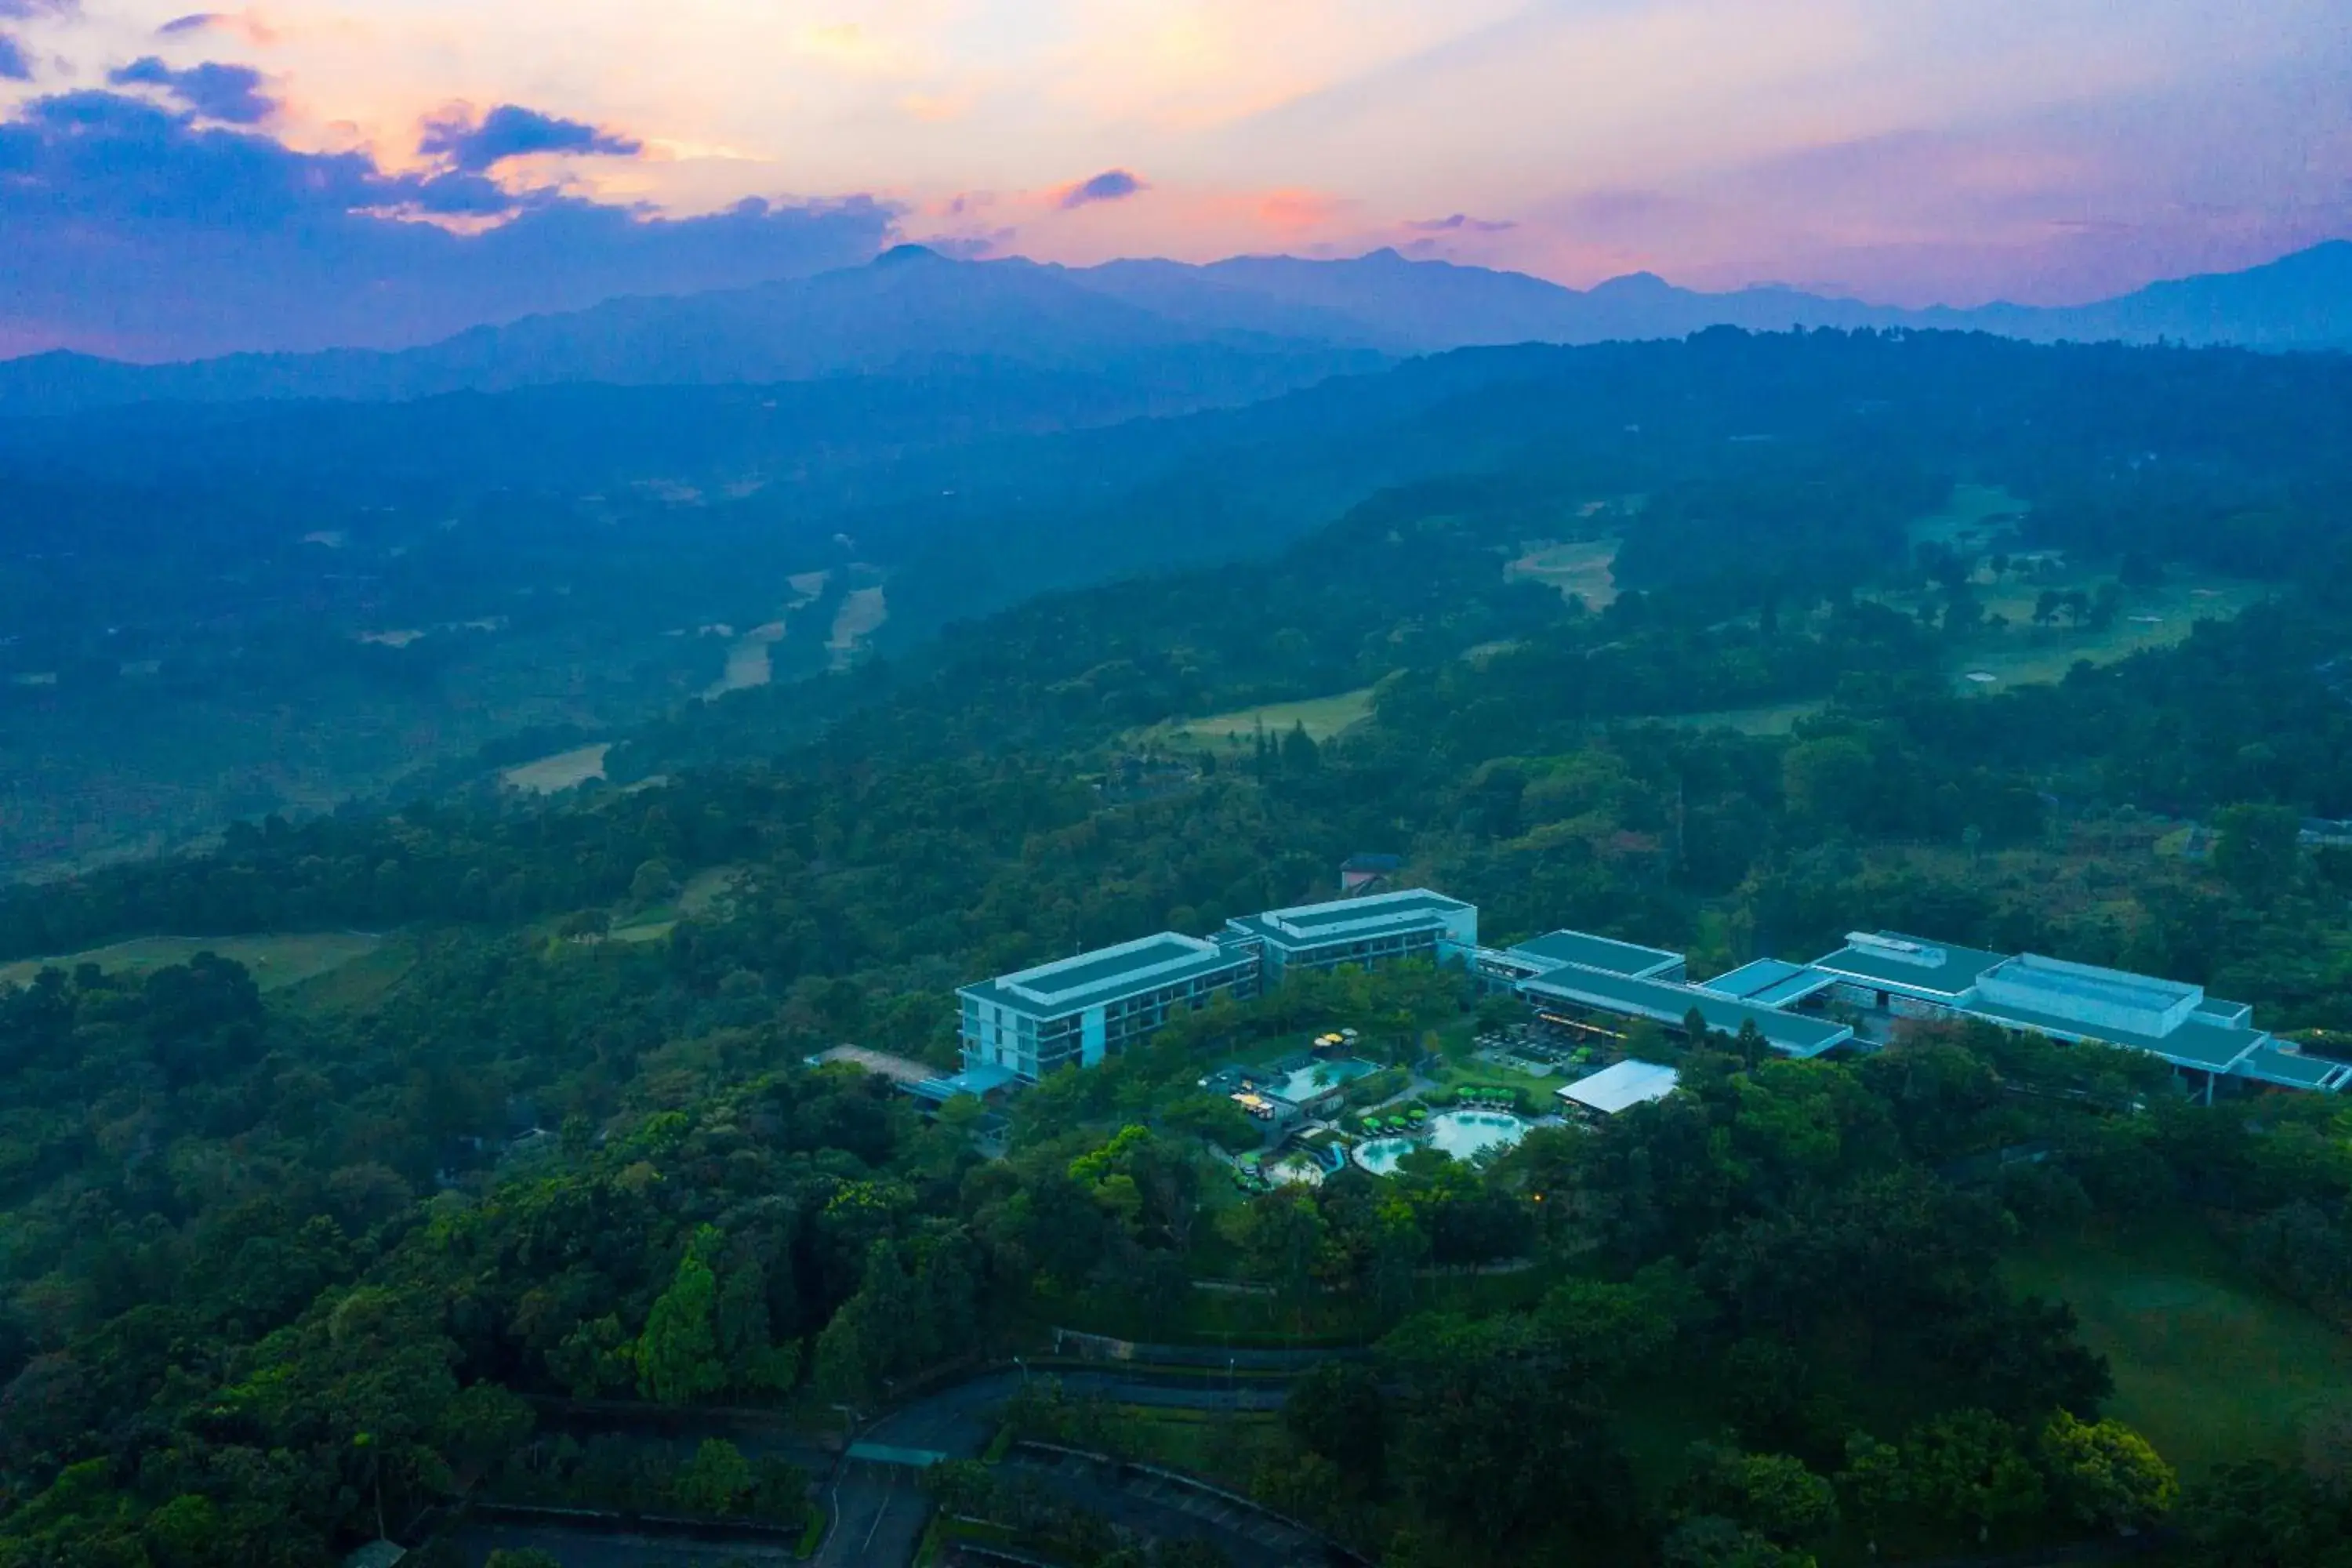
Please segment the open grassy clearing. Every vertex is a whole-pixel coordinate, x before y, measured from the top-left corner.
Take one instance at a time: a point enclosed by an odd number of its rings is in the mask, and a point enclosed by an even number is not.
[[[1579,597],[1594,611],[1607,606],[1618,595],[1612,568],[1622,542],[1615,538],[1566,542],[1532,542],[1523,546],[1524,553],[1505,566],[1507,579],[1536,581],[1557,590],[1564,597]]]
[[[740,879],[744,868],[734,864],[705,868],[689,879],[675,896],[635,912],[608,932],[609,941],[641,942],[661,940],[668,936],[682,918],[698,918],[723,908]]]
[[[837,612],[827,646],[833,668],[845,668],[866,641],[887,622],[888,612],[884,587],[877,585],[853,589],[845,595]]]
[[[313,1016],[358,1013],[380,1004],[415,967],[417,954],[409,943],[392,939],[341,963],[284,988],[281,1000],[294,1011]]]
[[[59,957],[21,961],[0,967],[0,988],[26,984],[46,966],[69,970],[86,962],[110,973],[138,975],[185,962],[205,951],[246,965],[262,991],[273,991],[306,983],[377,951],[383,944],[382,937],[362,932],[322,933],[279,933],[205,938],[166,937],[142,938]]]
[[[2008,1265],[2011,1282],[2020,1289],[2063,1300],[2075,1309],[2085,1344],[2109,1359],[2117,1388],[2111,1413],[2139,1429],[2185,1474],[2194,1477],[2228,1459],[2289,1454],[2297,1443],[2300,1424],[2316,1403],[2352,1389],[2352,1340],[2307,1311],[2264,1290],[2217,1244],[2189,1223],[2128,1234],[2095,1232],[2021,1251]]]
[[[1270,737],[1279,739],[1302,723],[1309,736],[1319,742],[1336,735],[1370,717],[1375,688],[1367,687],[1327,697],[1265,705],[1199,719],[1173,721],[1146,731],[1141,738],[1170,746],[1227,748],[1247,744],[1260,725]]]
[[[1782,703],[1687,714],[1658,715],[1654,721],[1674,728],[1702,731],[1726,728],[1742,734],[1759,736],[1785,735],[1790,732],[1798,721],[1819,713],[1826,707],[1826,700],[1813,699]]]
[[[590,780],[604,778],[605,759],[611,744],[596,742],[505,769],[499,776],[505,785],[529,794],[550,795],[574,787]]]
[[[772,679],[772,647],[785,636],[786,626],[781,619],[753,628],[736,638],[730,647],[721,677],[703,691],[705,700],[716,699],[730,692],[765,686]]]
[[[2093,589],[2093,578],[2071,575],[2061,581],[2008,584],[1982,593],[1988,614],[2003,616],[2011,624],[1983,635],[1954,664],[1955,683],[1966,690],[1997,691],[2007,686],[2060,679],[2077,661],[2105,666],[2139,652],[2173,646],[2188,638],[2197,620],[2231,618],[2267,596],[2272,590],[2252,581],[2215,577],[2185,578],[2127,593],[2122,610],[2106,628],[2032,625],[2035,603],[2044,587]],[[1993,680],[1971,679],[1971,676],[1992,675]]]
[[[1943,510],[1912,521],[1906,527],[1910,544],[1934,543],[1959,549],[1989,547],[1993,537],[2011,526],[2030,510],[2030,505],[2003,488],[1964,483],[1956,485]]]
[[[2162,584],[2126,590],[2119,610],[2105,627],[2075,622],[2063,616],[2042,626],[2033,620],[2044,593],[2079,593],[2091,601],[2114,574],[2071,565],[2059,553],[2013,552],[2013,524],[2030,510],[2026,503],[1997,486],[1957,485],[1943,510],[1911,521],[1906,530],[1913,548],[1931,543],[1973,558],[1969,584],[1986,623],[1948,662],[1951,678],[1958,690],[1989,695],[2016,685],[2061,680],[2078,661],[2101,666],[2185,640],[2198,620],[2231,618],[2265,596],[2269,589],[2250,580],[2187,574],[2176,566]],[[1916,587],[1875,596],[1879,602],[1909,615],[1942,603],[1942,593]],[[1996,574],[1992,558],[2009,551],[2011,570]]]

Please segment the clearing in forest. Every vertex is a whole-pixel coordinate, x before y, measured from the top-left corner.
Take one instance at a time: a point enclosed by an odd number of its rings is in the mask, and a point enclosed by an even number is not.
[[[724,865],[698,871],[685,882],[675,897],[637,911],[608,932],[608,940],[627,942],[653,942],[667,938],[682,918],[697,918],[722,911],[743,873],[742,866]]]
[[[527,793],[550,795],[605,776],[604,764],[611,743],[597,743],[577,748],[503,770],[499,776],[505,785]]]
[[[1821,712],[1826,706],[1826,700],[1816,699],[1696,713],[1658,715],[1652,721],[1678,729],[1704,731],[1723,729],[1751,736],[1778,736],[1790,733],[1798,721]]]
[[[2018,684],[2059,681],[2078,660],[2097,666],[2117,662],[2138,652],[2170,647],[2187,639],[2197,621],[2231,619],[2273,592],[2267,585],[2248,580],[2186,575],[2177,569],[2161,584],[2127,591],[2119,610],[2105,627],[2070,624],[2064,616],[2038,626],[2032,618],[2043,590],[2095,592],[2096,584],[2089,574],[2070,574],[2059,580],[2006,584],[1979,592],[1988,615],[2003,616],[2008,625],[1981,633],[1954,663],[1956,688],[1990,694]]]
[[[888,612],[883,586],[877,585],[853,589],[846,593],[837,612],[827,646],[833,669],[846,668],[867,639],[887,621]]]
[[[1278,740],[1302,723],[1309,736],[1320,743],[1370,717],[1374,689],[1370,686],[1328,697],[1265,705],[1199,719],[1172,721],[1145,732],[1143,739],[1171,746],[1189,747],[1246,745],[1261,724],[1268,737]]]
[[[383,943],[381,936],[361,932],[277,933],[203,938],[144,937],[58,957],[26,960],[0,966],[0,990],[28,983],[46,966],[70,971],[83,963],[96,963],[105,973],[138,976],[189,960],[205,951],[244,964],[262,991],[278,990],[309,981],[376,951]]]
[[[1612,603],[1617,595],[1612,568],[1622,542],[1612,538],[1570,542],[1533,542],[1522,546],[1523,553],[1505,566],[1507,580],[1533,580],[1556,589],[1563,598],[1580,597],[1589,609],[1599,611]]]
[[[781,619],[751,629],[735,639],[729,648],[722,676],[701,693],[707,701],[734,691],[766,686],[772,679],[772,647],[785,637],[786,624]]]
[[[2352,1386],[2352,1338],[2250,1279],[2244,1268],[2190,1224],[2132,1235],[2093,1234],[2034,1247],[2011,1258],[2008,1271],[2013,1286],[2069,1303],[2080,1318],[2082,1341],[2111,1363],[2116,1390],[2110,1412],[2143,1433],[2185,1476],[2199,1476],[2220,1463],[2253,1457],[2286,1457],[2296,1447],[2302,1424],[2315,1405]]]
[[[2262,584],[2166,567],[2160,582],[2125,588],[2105,625],[2094,625],[2091,611],[2103,589],[2111,595],[2117,591],[2114,563],[2099,567],[2072,563],[2062,551],[2018,549],[2017,529],[2031,505],[2000,487],[1959,483],[1943,508],[1906,525],[1910,546],[1937,545],[1969,560],[1969,588],[1984,619],[1951,658],[1949,672],[1955,690],[1992,695],[2015,685],[2058,681],[2079,661],[2100,666],[2183,641],[2200,619],[2231,619],[2269,592]],[[1942,610],[1944,592],[1916,586],[1874,595],[1879,602],[1907,614]]]
[[[2030,510],[2030,504],[2000,487],[1956,483],[1945,506],[1937,511],[1911,521],[1906,529],[1910,544],[1935,543],[1959,550],[1990,548],[1994,537],[2010,530]]]

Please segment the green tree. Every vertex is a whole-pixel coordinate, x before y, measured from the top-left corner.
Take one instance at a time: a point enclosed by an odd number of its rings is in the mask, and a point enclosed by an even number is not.
[[[640,1393],[665,1404],[682,1405],[717,1393],[728,1385],[728,1370],[720,1353],[716,1315],[718,1290],[715,1273],[692,1247],[679,1263],[670,1286],[655,1302],[634,1352]]]
[[[1829,827],[1854,826],[1862,816],[1872,790],[1872,759],[1868,747],[1853,736],[1839,735],[1801,742],[1784,752],[1781,768],[1783,795],[1792,814]]]
[[[709,1437],[699,1444],[692,1458],[678,1471],[672,1489],[681,1506],[692,1512],[714,1516],[732,1516],[742,1512],[756,1483],[752,1468],[743,1454],[730,1441]]]
[[[1240,1250],[1246,1268],[1255,1277],[1272,1282],[1286,1297],[1301,1298],[1309,1290],[1327,1230],[1312,1196],[1303,1189],[1286,1186],[1255,1196],[1220,1215],[1220,1226]]]
[[[1376,1371],[1360,1363],[1330,1362],[1317,1365],[1295,1384],[1284,1405],[1283,1423],[1292,1436],[1312,1451],[1332,1461],[1348,1485],[1368,1492],[1381,1487],[1385,1466],[1389,1420],[1387,1405]]]
[[[1754,1530],[1745,1529],[1735,1521],[1716,1515],[1696,1515],[1679,1522],[1662,1543],[1662,1557],[1666,1568],[1815,1568],[1816,1559],[1810,1553],[1782,1547]]]
[[[1910,1497],[1927,1515],[1948,1526],[1972,1531],[1979,1541],[2037,1517],[2048,1503],[2043,1483],[2018,1429],[1988,1411],[1963,1408],[1916,1428],[1904,1445]]]
[[[1305,728],[1301,721],[1297,722],[1281,742],[1281,761],[1283,771],[1287,773],[1303,775],[1317,771],[1320,763],[1320,749]]]
[[[2063,1410],[2054,1413],[2042,1433],[2042,1458],[2059,1504],[2084,1524],[2111,1529],[2142,1528],[2154,1523],[2169,1510],[2179,1492],[2175,1474],[2144,1437],[2113,1418],[2086,1424]]]
[[[2215,816],[2217,833],[2210,856],[2213,867],[2239,893],[2251,900],[2267,899],[2292,885],[2299,868],[2300,816],[2289,807],[2270,805],[2242,804],[2225,808]]]
[[[1723,1516],[1782,1545],[1794,1545],[1826,1534],[1837,1520],[1836,1494],[1830,1481],[1810,1470],[1801,1460],[1786,1454],[1748,1453],[1703,1443],[1693,1449],[1693,1463],[1685,1487],[1686,1505],[1693,1514]]]

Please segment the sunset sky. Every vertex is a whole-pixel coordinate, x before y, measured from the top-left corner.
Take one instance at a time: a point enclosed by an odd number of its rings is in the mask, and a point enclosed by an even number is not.
[[[866,0],[856,5],[786,0],[284,0],[210,15],[133,0],[0,0],[0,353],[64,342],[135,353],[235,345],[264,287],[288,292],[287,343],[352,334],[301,304],[342,274],[387,291],[386,339],[446,325],[397,303],[472,279],[452,320],[536,301],[507,276],[545,248],[596,277],[661,287],[851,259],[895,238],[1076,263],[1133,254],[1204,259],[1249,250],[1347,256],[1372,247],[1519,268],[1577,286],[1643,268],[1697,288],[1775,280],[1895,303],[2084,300],[2183,272],[2241,267],[2352,229],[2352,21],[2344,0]],[[173,333],[214,298],[219,331]]]

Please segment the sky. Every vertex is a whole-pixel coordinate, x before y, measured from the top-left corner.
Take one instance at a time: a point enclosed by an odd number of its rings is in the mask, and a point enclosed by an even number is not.
[[[252,8],[192,13],[189,0],[0,0],[0,355],[64,345],[146,359],[258,348],[396,344],[618,293],[739,285],[856,262],[897,241],[1080,264],[1122,256],[1355,255],[1371,248],[1523,270],[1576,287],[1638,269],[1708,289],[1769,280],[1894,304],[2084,301],[2191,271],[2238,268],[2352,230],[2352,6],[2344,0],[266,0]]]

